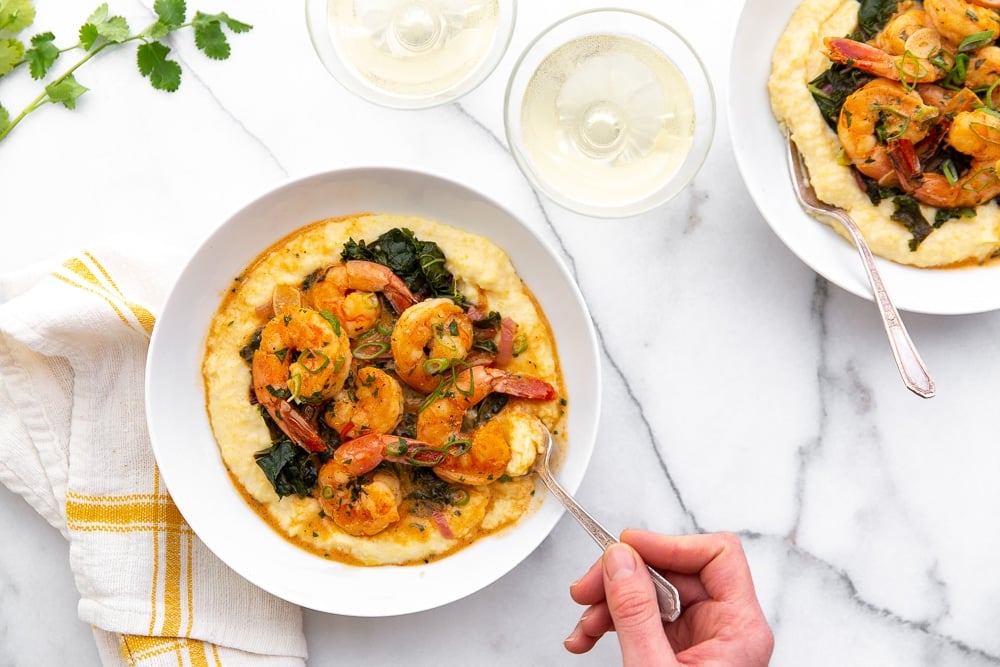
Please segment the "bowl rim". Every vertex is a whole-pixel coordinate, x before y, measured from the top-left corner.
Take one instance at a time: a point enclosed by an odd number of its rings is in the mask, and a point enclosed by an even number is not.
[[[434,184],[495,209],[498,215],[516,222],[515,235],[527,234],[562,278],[556,291],[561,299],[571,295],[573,316],[582,318],[583,332],[573,331],[586,340],[578,345],[589,351],[590,359],[574,358],[574,364],[587,363],[593,386],[572,389],[566,376],[565,337],[555,339],[572,404],[575,394],[586,391],[580,402],[581,408],[592,402],[591,414],[578,414],[576,419],[583,427],[572,439],[574,477],[563,481],[571,493],[579,486],[590,463],[596,441],[602,393],[600,345],[583,296],[564,261],[537,232],[495,200],[473,187],[428,170],[379,165],[359,165],[288,177],[236,209],[212,230],[189,258],[171,286],[151,336],[146,363],[145,392],[145,412],[153,450],[163,482],[185,520],[205,545],[223,562],[253,584],[291,602],[320,611],[357,616],[389,616],[417,612],[447,604],[477,592],[514,568],[544,541],[564,511],[555,498],[548,498],[513,526],[480,540],[448,557],[423,565],[366,567],[350,566],[318,556],[294,545],[259,518],[230,480],[222,494],[237,497],[239,504],[230,506],[239,514],[248,514],[264,529],[254,534],[270,534],[266,541],[280,540],[277,551],[298,562],[309,558],[340,575],[355,577],[373,569],[391,572],[386,578],[393,581],[409,581],[400,571],[419,572],[418,580],[432,579],[453,560],[466,566],[470,557],[502,551],[502,539],[530,520],[532,534],[527,547],[516,539],[513,556],[499,558],[499,566],[491,573],[476,573],[473,586],[415,601],[404,600],[380,607],[376,603],[353,610],[336,601],[317,604],[313,594],[300,586],[287,589],[260,575],[259,568],[247,563],[248,555],[234,556],[232,548],[220,543],[222,535],[212,534],[213,519],[206,519],[204,510],[192,509],[194,501],[168,454],[174,426],[163,427],[163,410],[157,401],[163,378],[177,385],[177,369],[167,364],[160,349],[168,350],[175,325],[168,325],[192,277],[192,269],[213,252],[213,245],[232,234],[240,219],[277,197],[285,197],[299,188],[352,178],[401,177]],[[208,320],[196,341],[181,344],[197,352],[196,376],[200,380]],[[209,426],[208,434],[211,444],[204,458],[216,459],[205,464],[227,472]],[[272,237],[261,241],[260,253],[287,234],[276,231]],[[198,421],[209,422],[203,400]],[[437,221],[463,230],[463,226],[447,219]],[[510,250],[499,246],[509,253],[519,274],[523,273]],[[222,294],[213,294],[213,315]],[[290,229],[300,229],[313,221],[300,221]],[[204,383],[198,382],[198,394],[204,398]],[[239,259],[245,267],[254,257]]]

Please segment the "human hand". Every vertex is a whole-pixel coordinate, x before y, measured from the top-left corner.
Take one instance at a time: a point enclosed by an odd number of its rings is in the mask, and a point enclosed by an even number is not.
[[[612,545],[584,576],[570,587],[572,600],[589,607],[564,644],[571,653],[588,652],[606,632],[617,632],[625,666],[684,665],[698,666],[757,667],[767,665],[773,649],[773,636],[757,600],[748,564],[739,538],[729,533],[696,535],[673,537],[640,530],[625,530],[619,544]],[[645,568],[646,563],[658,570],[677,588],[681,598],[682,614],[675,622],[666,624],[661,621],[651,578]]]

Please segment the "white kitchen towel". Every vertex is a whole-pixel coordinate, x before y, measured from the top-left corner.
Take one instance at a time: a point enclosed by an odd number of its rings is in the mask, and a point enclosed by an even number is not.
[[[202,665],[280,667],[305,665],[306,649],[300,609],[257,588],[225,566],[197,538],[178,511],[163,484],[150,447],[143,405],[145,358],[156,312],[180,263],[173,257],[150,258],[149,247],[116,244],[92,248],[51,266],[0,276],[0,481],[20,495],[69,540],[70,563],[80,595],[79,618],[92,625],[104,666],[135,665],[143,667]]]

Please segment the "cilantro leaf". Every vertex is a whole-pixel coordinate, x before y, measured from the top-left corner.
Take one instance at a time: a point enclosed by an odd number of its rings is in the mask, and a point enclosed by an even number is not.
[[[99,35],[114,43],[120,43],[129,37],[130,30],[127,22],[125,18],[121,16],[112,16],[102,23],[94,25]]]
[[[217,16],[204,14],[200,12],[195,15],[194,24],[195,45],[210,58],[218,60],[225,60],[230,56],[231,48],[223,31],[221,21]]]
[[[73,75],[69,74],[60,80],[46,86],[45,90],[51,102],[56,103],[61,103],[68,109],[75,109],[76,105],[76,100],[89,89],[78,83]]]
[[[137,50],[137,61],[139,70],[142,75],[149,78],[152,86],[157,89],[172,92],[179,88],[181,77],[181,66],[175,61],[166,58],[171,49],[158,41],[141,44]]]
[[[109,11],[107,3],[103,3],[94,11],[81,28],[81,40],[88,51],[92,47],[98,36],[102,37],[113,43],[120,43],[129,37],[129,27],[125,18],[120,16],[108,16]]]
[[[157,22],[168,28],[174,28],[178,27],[184,23],[186,14],[186,5],[185,0],[157,0],[154,4],[154,10],[158,18]]]
[[[79,29],[79,38],[84,50],[89,51],[93,46],[99,36],[96,26],[91,23],[86,23]]]
[[[252,30],[252,26],[234,19],[225,13],[207,14],[197,12],[192,22],[194,30],[196,46],[210,58],[218,60],[226,60],[230,55],[231,49],[222,27],[223,25],[234,33],[243,33]]]
[[[0,0],[0,35],[6,34],[10,35],[14,35],[20,32],[29,26],[34,22],[35,14],[35,10],[32,4],[31,0]]]
[[[231,31],[238,34],[251,31],[253,26],[234,19],[224,12],[216,15],[227,27]]]
[[[24,51],[24,46],[21,41],[13,38],[0,38],[0,76],[7,74],[17,65],[21,62]]]
[[[0,135],[9,127],[10,123],[10,118],[9,113],[0,103]]]
[[[32,78],[38,80],[43,78],[59,56],[60,52],[53,42],[55,37],[52,31],[35,35],[31,39],[32,48],[25,52],[24,56],[29,65]]]
[[[88,18],[86,23],[96,25],[103,22],[107,19],[109,10],[107,3],[104,3],[98,7]]]

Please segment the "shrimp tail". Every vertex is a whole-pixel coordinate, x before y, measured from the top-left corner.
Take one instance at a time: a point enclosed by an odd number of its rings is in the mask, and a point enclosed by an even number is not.
[[[551,400],[557,395],[554,387],[546,381],[533,377],[504,373],[495,375],[492,386],[493,391],[524,398],[543,400]]]
[[[411,438],[389,434],[369,433],[345,442],[339,446],[334,455],[337,461],[345,466],[351,475],[360,476],[374,469],[384,460],[392,462],[422,466],[429,466],[439,463],[448,455],[429,443]]]
[[[272,417],[284,433],[294,442],[309,452],[321,452],[326,450],[326,444],[311,423],[289,403],[284,400],[280,400],[275,408],[267,408]]]
[[[898,176],[901,185],[905,191],[912,192],[920,186],[923,180],[923,174],[921,164],[915,147],[909,140],[902,139],[894,141],[890,141],[888,147],[889,160]]]
[[[934,82],[941,77],[938,68],[925,59],[909,56],[894,57],[882,50],[869,44],[846,38],[827,37],[823,40],[828,50],[828,56],[831,60],[878,76],[897,81],[904,80],[909,84]]]
[[[345,263],[350,288],[382,293],[396,312],[401,313],[407,308],[418,301],[402,279],[386,266],[363,260],[350,260]]]
[[[394,281],[385,287],[383,294],[397,313],[401,313],[409,307],[417,303],[417,299],[401,280],[397,285]]]

